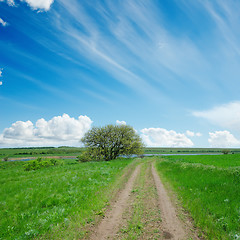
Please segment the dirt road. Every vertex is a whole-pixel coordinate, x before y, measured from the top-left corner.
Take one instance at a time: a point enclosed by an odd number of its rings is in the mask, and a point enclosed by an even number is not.
[[[191,223],[185,219],[185,223],[178,218],[178,210],[172,202],[160,179],[158,174],[155,169],[154,164],[152,160],[146,160],[136,167],[122,191],[118,194],[117,198],[105,213],[105,216],[93,230],[90,236],[90,240],[119,239],[171,239],[175,240],[194,239],[198,239],[197,234],[193,230]]]

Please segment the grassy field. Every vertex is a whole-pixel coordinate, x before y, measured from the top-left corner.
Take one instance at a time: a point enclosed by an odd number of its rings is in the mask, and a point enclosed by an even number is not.
[[[76,156],[80,155],[84,148],[76,147],[56,147],[58,148],[50,147],[42,147],[38,148],[0,148],[0,160],[6,158],[4,157],[13,158],[19,158],[34,157],[55,156]],[[223,149],[217,148],[144,148],[144,153],[147,154],[183,154],[204,153],[222,153]],[[229,149],[231,153],[240,153],[240,149]]]
[[[87,233],[85,226],[89,223],[94,222],[96,216],[105,214],[101,210],[106,206],[111,198],[123,172],[131,166],[132,159],[121,159],[108,162],[98,162],[78,163],[73,160],[62,160],[63,164],[58,165],[33,171],[24,171],[24,162],[1,162],[0,167],[1,177],[0,182],[1,186],[0,195],[0,218],[1,220],[0,239],[69,239],[80,238]]]
[[[213,154],[222,153],[223,148],[145,148],[144,151],[145,154],[193,154],[204,153],[206,154],[211,153]],[[227,149],[232,153],[240,153],[240,149],[235,148],[233,149]]]
[[[11,158],[31,157],[38,157],[43,156],[41,157],[48,156],[69,156],[67,155],[75,156],[79,155],[83,150],[85,148],[69,147],[60,147],[56,148],[52,147],[48,147],[42,148],[43,147],[39,148],[0,148],[0,159],[2,159],[6,157]]]
[[[156,166],[165,183],[169,183],[172,188],[177,194],[184,207],[187,209],[193,218],[196,225],[204,231],[207,239],[240,239],[240,159],[240,155],[236,154],[231,155],[205,156],[174,156],[159,158],[158,159]]]
[[[201,163],[199,164],[214,166],[223,168],[236,167],[240,167],[240,154],[231,154],[229,155],[209,155],[189,156],[172,156],[162,157],[164,158],[174,162],[177,161],[181,161],[187,163]]]

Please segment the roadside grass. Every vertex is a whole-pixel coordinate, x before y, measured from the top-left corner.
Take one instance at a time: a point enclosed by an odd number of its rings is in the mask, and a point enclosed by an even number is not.
[[[131,166],[132,159],[120,159],[109,162],[99,162],[77,163],[73,160],[64,160],[64,164],[36,170],[37,171],[24,171],[24,162],[0,162],[0,183],[1,187],[0,192],[0,217],[1,221],[0,232],[0,239],[61,239],[69,239],[80,238],[87,234],[86,225],[95,222],[95,219],[108,203],[114,193],[116,186],[119,186],[119,180],[124,171]]]
[[[204,165],[209,165],[223,168],[236,167],[240,167],[240,154],[231,154],[227,155],[210,155],[182,156],[172,156],[162,157],[170,160],[177,161],[181,161],[191,163],[200,163]]]
[[[157,200],[158,197],[151,173],[151,166],[152,158],[144,158],[142,161],[140,174],[138,176],[135,182],[133,189],[131,193],[130,206],[124,214],[124,215],[128,220],[120,230],[117,239],[159,239],[162,233],[159,227],[161,223],[161,218]]]
[[[240,239],[240,167],[231,167],[237,165],[238,160],[236,156],[229,155],[224,157],[224,155],[219,158],[216,156],[191,156],[187,157],[183,156],[174,157],[157,158],[156,167],[162,179],[166,183],[170,183],[170,185],[177,194],[185,209],[186,208],[193,218],[195,224],[203,230],[207,239]],[[207,163],[213,166],[206,166]],[[226,166],[232,166],[229,168]]]

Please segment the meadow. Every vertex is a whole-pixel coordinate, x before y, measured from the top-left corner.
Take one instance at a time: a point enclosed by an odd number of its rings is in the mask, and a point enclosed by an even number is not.
[[[61,147],[39,147],[31,148],[33,147],[27,148],[0,148],[0,160],[6,158],[21,158],[34,157],[57,156],[77,156],[81,154],[84,149],[85,148],[75,147],[69,147],[63,146]],[[213,154],[222,153],[223,148],[152,148],[146,147],[148,148],[144,148],[144,154],[193,154],[204,153],[208,154],[209,153]],[[228,150],[232,153],[240,153],[240,149],[234,148],[236,149],[230,149]]]
[[[78,156],[84,149],[85,148],[73,147],[38,147],[32,148],[0,148],[0,159],[8,158],[12,158],[31,157],[35,157],[54,156]]]
[[[135,187],[139,195],[132,210],[137,212],[123,231],[136,236],[145,229],[145,223],[140,224],[140,218],[135,217],[149,215],[142,212],[147,205],[143,203],[143,199],[150,194],[152,188],[146,188],[146,193],[138,189],[144,189],[146,179],[151,179],[146,170],[150,162],[155,162],[158,172],[165,184],[177,197],[180,203],[187,211],[194,221],[195,226],[201,229],[206,239],[240,239],[240,154],[222,154],[222,149],[181,149],[159,148],[145,148],[145,153],[152,151],[156,154],[171,153],[197,153],[197,151],[205,153],[219,153],[219,155],[199,155],[154,156],[140,160],[122,158],[108,162],[92,162],[80,163],[73,159],[48,159],[35,168],[26,167],[31,161],[0,161],[1,186],[0,193],[0,239],[80,239],[87,236],[93,226],[104,216],[104,212],[117,192],[129,178],[121,176],[129,176],[135,167],[141,162],[142,169]],[[21,157],[30,156],[34,157],[41,156],[78,156],[83,149],[79,148],[59,147],[61,148],[32,148],[10,149],[0,149],[0,156],[7,156]],[[141,226],[137,231],[133,226]]]
[[[0,168],[1,176],[0,183],[1,187],[0,194],[0,216],[1,222],[0,235],[0,239],[69,239],[80,238],[87,234],[86,226],[95,222],[97,217],[104,214],[103,209],[107,206],[115,191],[122,184],[120,180],[122,174],[132,167],[132,159],[120,159],[109,162],[98,162],[78,163],[74,160],[63,160],[57,165],[32,171],[24,171],[25,162],[18,161],[12,162],[0,162]]]
[[[157,158],[156,166],[159,173],[166,185],[172,189],[177,195],[180,202],[193,218],[195,225],[204,231],[205,237],[207,239],[240,239],[240,159],[240,155],[236,154],[230,155],[198,156],[172,156]]]
[[[151,147],[147,147],[144,149],[144,153],[147,154],[202,154],[200,153],[207,154],[217,154],[222,153],[223,150],[225,150],[227,149],[221,148],[167,148]],[[229,149],[230,153],[240,153],[240,149],[236,148],[229,148],[228,151]]]

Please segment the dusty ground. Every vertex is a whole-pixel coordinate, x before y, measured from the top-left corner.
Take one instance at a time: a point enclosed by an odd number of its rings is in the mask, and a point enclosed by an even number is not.
[[[137,166],[126,184],[124,189],[121,192],[115,202],[110,208],[112,210],[109,210],[104,218],[97,227],[90,238],[90,239],[94,240],[105,239],[112,239],[117,232],[122,221],[122,218],[123,212],[126,208],[127,207],[126,203],[127,203],[130,196],[131,191],[133,187],[133,184],[139,172],[140,166]]]
[[[124,187],[119,193],[116,200],[111,204],[105,214],[105,217],[100,221],[98,225],[93,228],[89,238],[92,240],[117,239],[171,239],[175,240],[194,239],[198,239],[197,235],[188,218],[183,222],[178,217],[179,209],[175,209],[177,205],[173,204],[156,171],[152,160],[146,160],[136,167],[132,174],[129,178]]]

